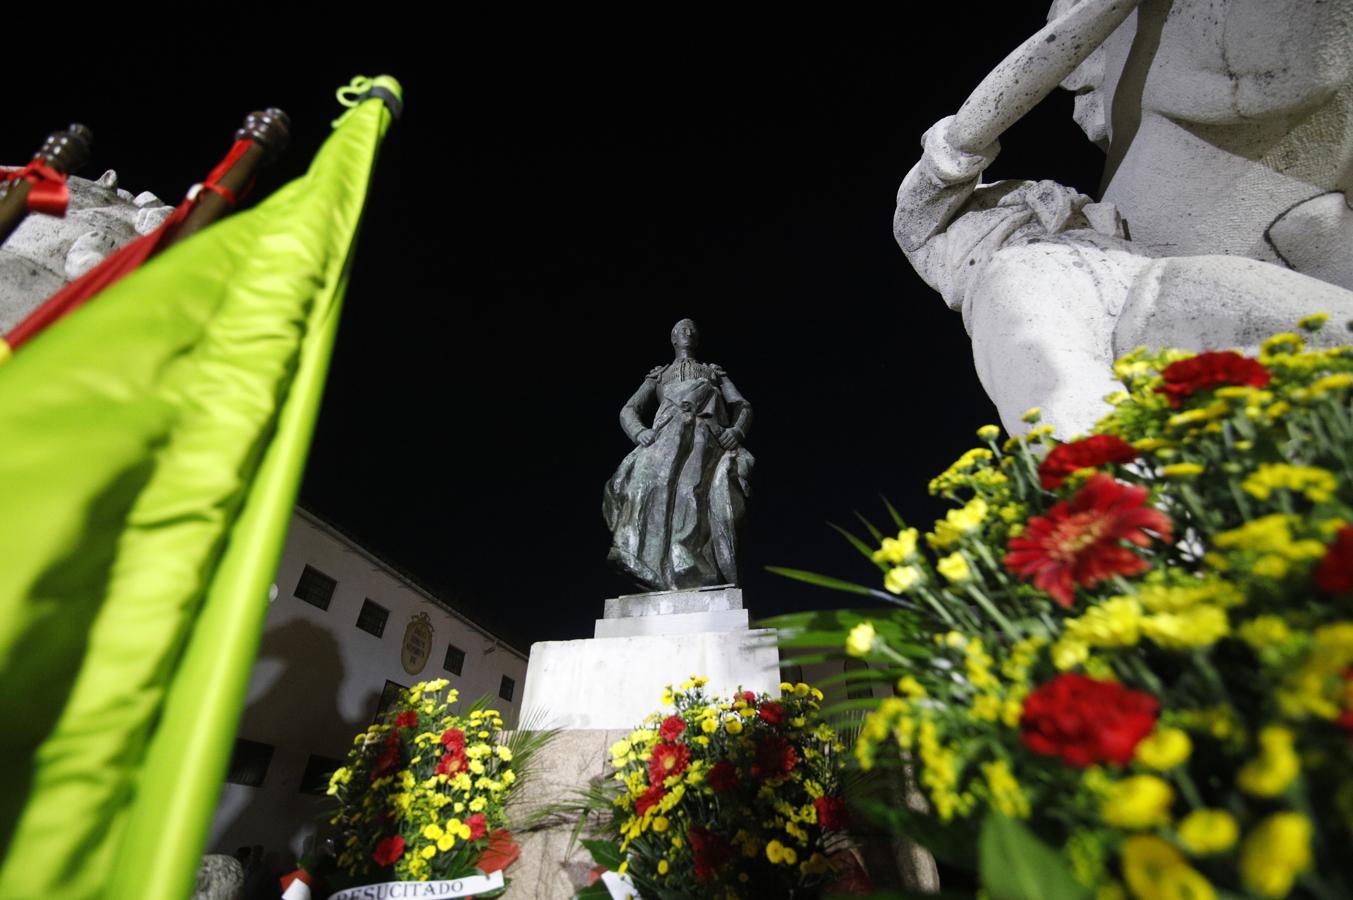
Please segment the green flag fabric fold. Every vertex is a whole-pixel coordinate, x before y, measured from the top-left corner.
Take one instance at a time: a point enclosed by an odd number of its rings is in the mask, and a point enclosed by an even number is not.
[[[179,899],[189,894],[226,769],[322,390],[355,240],[376,153],[401,93],[397,81],[384,76],[355,82],[364,98],[340,119],[306,174],[262,202],[170,250],[26,346],[0,370],[0,713],[0,897]]]

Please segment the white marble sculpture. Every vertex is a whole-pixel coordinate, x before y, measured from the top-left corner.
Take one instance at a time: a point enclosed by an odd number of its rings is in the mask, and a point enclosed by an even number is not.
[[[0,246],[0,335],[10,330],[36,306],[67,283],[91,269],[113,251],[137,237],[154,231],[174,210],[149,191],[135,196],[119,188],[117,173],[110,169],[95,181],[73,176],[68,179],[69,203],[64,217],[31,212]]]
[[[1120,387],[1110,376],[1110,361],[1137,345],[1251,349],[1268,333],[1290,329],[1301,315],[1324,310],[1341,323],[1353,316],[1353,0],[1057,0],[1046,25],[995,68],[957,112],[926,131],[921,159],[900,186],[894,236],[918,273],[961,315],[972,340],[976,370],[1008,430],[1022,432],[1021,414],[1034,405],[1064,438],[1083,432],[1109,409],[1102,398]],[[1052,181],[979,182],[1000,148],[996,138],[1059,84],[1076,92],[1075,121],[1108,154],[1101,202]],[[1329,328],[1324,340],[1347,343],[1343,329]]]

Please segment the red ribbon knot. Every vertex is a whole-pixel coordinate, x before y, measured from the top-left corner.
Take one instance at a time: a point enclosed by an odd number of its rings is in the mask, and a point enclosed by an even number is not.
[[[67,176],[52,168],[39,157],[21,169],[3,175],[3,183],[20,180],[27,180],[31,185],[27,199],[27,209],[31,212],[38,212],[56,216],[64,216],[69,202],[69,194],[66,182]]]

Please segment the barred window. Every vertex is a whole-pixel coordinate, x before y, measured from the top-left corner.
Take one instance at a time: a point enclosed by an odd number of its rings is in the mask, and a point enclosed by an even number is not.
[[[254,787],[262,786],[275,749],[272,745],[237,737],[226,777],[226,782]]]
[[[503,675],[500,684],[499,695],[504,701],[512,702],[515,690],[515,682],[510,676]]]
[[[327,610],[337,583],[335,579],[328,576],[311,566],[306,564],[294,591],[294,596],[323,610]]]
[[[443,669],[457,675],[463,674],[463,669],[465,658],[465,651],[454,645],[448,645],[443,664]]]
[[[377,637],[381,637],[389,615],[389,610],[366,597],[356,622],[358,628]]]

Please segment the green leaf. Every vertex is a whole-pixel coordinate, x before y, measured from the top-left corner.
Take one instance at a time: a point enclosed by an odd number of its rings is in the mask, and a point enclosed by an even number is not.
[[[886,570],[887,566],[883,563],[875,563],[873,559],[874,549],[856,536],[843,528],[828,521],[828,526],[840,534],[859,552],[882,570]]]
[[[852,511],[856,517],[866,528],[876,543],[881,543],[883,536],[882,532],[861,514],[857,511]]]
[[[810,584],[837,590],[869,596],[875,593],[873,589],[851,582],[802,570],[773,566],[766,566],[767,571]]]
[[[885,496],[879,495],[896,526],[900,529],[905,529],[907,526],[900,514]]]
[[[611,895],[609,891],[601,881],[598,881],[594,884],[578,890],[573,896],[573,900],[611,900]]]
[[[1074,879],[1064,858],[1056,851],[1041,841],[1022,823],[991,811],[984,820],[979,839],[979,870],[982,883],[993,900],[1088,900],[1089,892]]]
[[[581,841],[582,846],[587,849],[596,863],[605,866],[608,870],[617,871],[624,860],[617,843],[608,841],[592,839],[586,839]]]

